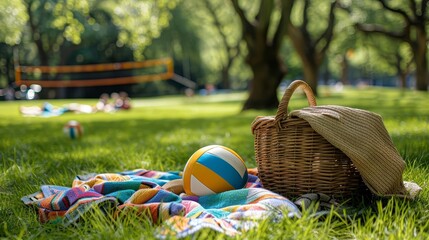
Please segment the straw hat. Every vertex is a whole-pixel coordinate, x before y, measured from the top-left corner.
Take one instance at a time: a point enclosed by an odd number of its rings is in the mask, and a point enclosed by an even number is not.
[[[395,147],[383,123],[381,116],[375,113],[363,110],[340,106],[327,105],[325,106],[317,106],[304,108],[290,112],[290,116],[295,116],[305,120],[310,124],[312,128],[334,146],[342,151],[349,157],[360,173],[367,187],[375,194],[379,196],[398,196],[410,198],[414,198],[420,192],[421,188],[415,183],[403,182],[402,175],[405,167],[405,163]]]

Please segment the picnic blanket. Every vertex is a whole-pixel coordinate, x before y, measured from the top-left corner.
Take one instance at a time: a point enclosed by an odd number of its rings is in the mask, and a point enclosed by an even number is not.
[[[140,169],[116,173],[91,174],[76,176],[72,183],[72,187],[45,185],[36,193],[26,196],[21,199],[26,205],[34,206],[37,210],[41,222],[59,223],[67,226],[78,222],[84,214],[95,207],[104,208],[113,208],[114,216],[121,214],[135,214],[144,216],[156,226],[155,236],[161,239],[173,236],[179,238],[188,236],[202,229],[209,228],[229,236],[233,236],[257,226],[260,220],[268,219],[275,221],[287,217],[300,217],[300,210],[297,205],[286,198],[263,188],[257,175],[256,169],[248,169],[249,175],[247,184],[244,188],[201,197],[187,195],[183,193],[178,195],[161,187],[169,181],[182,178],[182,172],[178,171],[164,172]]]

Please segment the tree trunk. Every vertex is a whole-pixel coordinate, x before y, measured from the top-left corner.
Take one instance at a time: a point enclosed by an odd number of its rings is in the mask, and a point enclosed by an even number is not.
[[[1,50],[4,51],[5,59],[5,64],[4,73],[6,77],[6,87],[10,86],[14,83],[14,79],[15,73],[14,68],[15,62],[14,64],[13,47],[3,43],[0,43],[1,47]]]
[[[385,30],[385,28],[375,24],[357,24],[358,29],[364,32],[383,34],[388,37],[398,39],[409,44],[412,50],[414,62],[416,66],[416,89],[422,91],[428,91],[428,74],[427,57],[426,59],[428,38],[426,35],[427,13],[426,15],[428,1],[426,0],[420,2],[420,8],[417,7],[416,1],[410,1],[411,5],[411,12],[409,13],[399,8],[394,8],[388,5],[388,1],[382,0],[378,0],[384,9],[396,14],[405,19],[405,24],[401,32]]]
[[[428,62],[422,59],[421,60],[417,62],[417,59],[416,62],[417,65],[416,70],[416,89],[420,91],[426,91],[428,90],[427,71],[427,67],[426,62]]]
[[[231,87],[229,73],[229,67],[223,67],[221,70],[221,87],[224,89],[230,89]]]
[[[242,110],[251,109],[271,109],[278,108],[279,102],[277,96],[277,89],[281,81],[285,74],[284,71],[279,70],[278,64],[280,64],[278,60],[271,59],[270,61],[257,61],[261,64],[249,63],[250,66],[254,75],[253,79],[252,79],[248,98],[245,103]],[[275,65],[269,63],[274,61],[278,63]]]
[[[348,75],[349,65],[346,54],[345,53],[342,57],[341,62],[341,73],[340,80],[343,85],[349,85]]]
[[[404,70],[401,65],[403,59],[400,54],[398,50],[395,54],[395,59],[394,66],[395,66],[398,78],[397,85],[399,87],[402,89],[405,89],[406,87],[406,78],[408,74],[409,65],[408,67],[408,65],[404,67]]]
[[[45,50],[43,46],[42,37],[39,32],[39,30],[37,24],[35,24],[35,21],[32,9],[34,1],[30,1],[28,5],[26,6],[26,10],[29,17],[29,23],[31,32],[31,36],[37,48],[38,52],[38,56],[40,61],[40,65],[48,66],[48,55]]]
[[[317,92],[318,86],[318,78],[319,66],[315,64],[303,64],[303,69],[304,79],[311,88],[313,92],[317,97],[318,94],[318,90]]]
[[[406,78],[407,74],[403,72],[399,72],[399,85],[401,89],[405,89],[406,87]]]
[[[421,27],[417,28],[417,38],[414,45],[413,44],[413,49],[415,58],[416,70],[416,89],[420,91],[428,91],[428,74],[427,57],[426,59],[427,51],[427,44],[426,46],[427,41],[426,32],[423,23],[423,27]]]
[[[49,65],[48,62],[48,56],[45,50],[44,51],[42,40],[39,38],[34,40],[36,44],[38,50],[38,54],[40,62],[40,65],[45,66]]]
[[[289,17],[288,22],[288,34],[301,60],[304,73],[304,79],[312,89],[314,93],[317,97],[318,93],[317,89],[318,83],[318,72],[323,60],[332,40],[334,34],[335,16],[334,12],[336,7],[336,0],[331,2],[327,25],[325,30],[324,30],[319,37],[311,36],[310,31],[311,28],[308,26],[309,20],[309,14],[308,10],[312,1],[308,0],[305,0],[301,15],[302,15],[302,22],[300,26],[295,25]]]
[[[294,1],[287,0],[279,1],[280,7],[280,18],[273,35],[270,40],[269,31],[273,12],[275,8],[275,2],[271,0],[260,1],[260,7],[258,13],[253,21],[249,21],[245,13],[238,3],[238,0],[232,0],[232,4],[242,23],[243,39],[246,43],[248,51],[246,61],[250,67],[253,73],[253,78],[250,83],[249,94],[248,98],[244,104],[242,110],[253,109],[270,109],[278,107],[277,89],[282,79],[286,73],[286,69],[279,55],[281,43],[286,32],[287,22],[290,16]]]

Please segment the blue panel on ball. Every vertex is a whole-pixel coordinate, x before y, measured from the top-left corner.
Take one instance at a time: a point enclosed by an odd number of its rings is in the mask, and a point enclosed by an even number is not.
[[[198,160],[197,162],[205,166],[215,172],[221,177],[224,179],[232,186],[236,189],[239,189],[243,187],[243,180],[239,173],[228,163],[221,158],[218,157],[214,155],[208,153],[204,153]]]

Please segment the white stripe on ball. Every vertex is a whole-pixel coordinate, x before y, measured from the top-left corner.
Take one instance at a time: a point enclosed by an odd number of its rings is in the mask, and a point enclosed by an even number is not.
[[[208,195],[214,194],[216,192],[214,192],[210,189],[207,187],[196,178],[192,175],[191,176],[190,182],[191,188],[193,193],[199,196]]]
[[[221,147],[217,147],[210,150],[206,152],[209,153],[219,157],[227,162],[239,173],[241,177],[243,177],[245,172],[246,172],[246,167],[243,163],[242,165],[242,160],[238,158],[234,154],[227,150]]]

